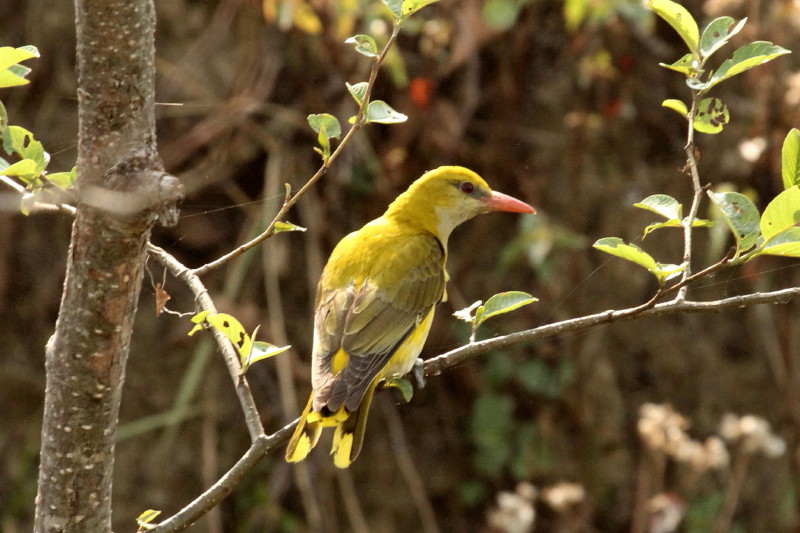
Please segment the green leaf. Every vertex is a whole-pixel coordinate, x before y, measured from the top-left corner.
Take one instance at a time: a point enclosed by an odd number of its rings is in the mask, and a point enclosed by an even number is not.
[[[698,53],[699,29],[695,20],[686,8],[670,0],[648,0],[647,4],[654,12],[668,23],[679,34],[686,44],[690,52],[695,55]]]
[[[307,118],[309,124],[313,130],[319,134],[325,134],[326,139],[333,139],[341,137],[341,127],[339,121],[333,116],[327,113],[323,113],[321,114],[310,114]]]
[[[139,515],[136,520],[138,526],[142,529],[151,530],[158,526],[152,523],[162,512],[158,510],[148,509]]]
[[[0,47],[0,69],[4,69],[28,59],[41,57],[36,46],[28,45],[16,48],[5,46],[7,47]]]
[[[368,82],[360,82],[353,85],[346,82],[346,86],[348,91],[354,99],[359,106],[361,106],[364,98],[366,95],[366,90],[368,86]]]
[[[31,159],[23,159],[15,163],[5,167],[0,174],[8,176],[14,176],[26,184],[29,188],[39,188],[43,186],[41,178],[42,172],[40,171],[36,162]]]
[[[384,101],[380,100],[377,100],[369,103],[366,113],[366,122],[389,124],[405,122],[408,117],[405,115],[396,111]]]
[[[759,252],[759,254],[773,255],[789,257],[800,257],[800,227],[792,227],[774,236]]]
[[[39,53],[36,47],[28,45],[19,48],[5,47],[0,47],[0,88],[11,87],[28,84],[30,80],[24,79],[32,69],[17,63],[32,58],[39,57]]]
[[[800,185],[800,131],[794,128],[789,131],[784,141],[781,154],[782,166],[782,177],[784,189],[788,189],[796,185]]]
[[[7,153],[16,153],[20,158],[34,160],[38,173],[42,173],[49,162],[50,157],[48,153],[44,151],[43,145],[39,141],[35,140],[33,134],[26,129],[19,126],[8,126],[3,132],[3,146]]]
[[[730,192],[716,193],[708,190],[709,197],[719,208],[723,217],[734,236],[737,246],[736,256],[755,245],[759,235],[759,213],[757,208],[749,198],[739,192]]]
[[[687,80],[687,84],[692,88],[700,91],[705,92],[717,84],[747,70],[760,65],[782,55],[790,53],[790,51],[766,41],[755,41],[734,51],[733,57],[725,60],[707,82],[701,83],[697,80]]]
[[[679,274],[685,267],[685,265],[662,264],[655,261],[653,257],[634,244],[627,244],[617,237],[608,237],[600,239],[594,243],[593,247],[597,249],[618,257],[628,260],[643,267],[653,274],[661,285],[671,278]]]
[[[312,129],[318,133],[318,143],[322,149],[315,149],[322,157],[323,161],[327,161],[330,156],[331,139],[338,138],[341,134],[341,127],[337,119],[328,113],[312,114],[307,117],[308,122]]]
[[[660,66],[684,74],[687,78],[692,78],[696,76],[701,72],[698,69],[697,62],[693,54],[689,53],[684,56],[672,64],[659,63]]]
[[[713,20],[704,30],[699,43],[701,56],[707,58],[731,39],[736,34],[742,29],[748,18],[743,19],[732,29],[730,29],[735,20],[727,15]]]
[[[664,194],[655,194],[647,197],[640,202],[633,204],[633,206],[647,210],[657,214],[667,219],[674,219],[679,220],[682,215],[682,204],[672,197]]]
[[[46,175],[46,179],[60,189],[65,190],[73,187],[77,180],[77,167],[73,167],[70,172],[66,172],[50,173]]]
[[[8,123],[7,113],[4,105],[0,101],[0,132],[4,131],[7,127]]]
[[[275,233],[291,231],[299,231],[303,232],[306,231],[306,228],[298,226],[292,223],[279,221],[275,223],[274,231]]]
[[[403,0],[401,4],[401,10],[403,19],[404,18],[408,17],[415,13],[424,7],[431,4],[438,2],[440,0]]]
[[[474,319],[476,328],[488,319],[498,315],[510,312],[521,307],[532,303],[538,301],[538,299],[525,292],[519,291],[510,291],[497,294],[489,298],[485,304],[477,308]]]
[[[249,355],[245,356],[242,366],[242,374],[254,363],[274,356],[284,352],[291,348],[290,345],[281,347],[262,341],[256,341],[252,343],[252,347]],[[254,338],[258,328],[254,332],[252,337]]]
[[[685,118],[689,117],[688,116],[688,109],[686,105],[683,101],[675,99],[667,99],[662,102],[662,107],[666,107],[675,111]]]
[[[779,234],[791,228],[800,223],[800,186],[794,186],[783,191],[770,202],[765,209],[760,222],[761,233],[766,243],[768,243]]]
[[[395,19],[400,20],[403,14],[402,9],[403,0],[381,0],[389,9],[392,13]]]
[[[378,48],[375,39],[368,35],[358,34],[347,39],[344,43],[350,44],[354,44],[356,52],[368,57],[378,57]]]
[[[412,400],[414,391],[411,383],[408,379],[401,377],[394,377],[384,382],[384,388],[396,388],[400,393],[405,403],[409,403]]]
[[[730,119],[730,114],[726,105],[718,98],[706,98],[701,100],[698,105],[694,120],[694,129],[699,132],[709,134],[715,134],[720,132]]]

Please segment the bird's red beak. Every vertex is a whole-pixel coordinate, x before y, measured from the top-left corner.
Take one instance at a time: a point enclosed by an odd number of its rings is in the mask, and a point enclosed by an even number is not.
[[[483,200],[484,204],[491,210],[496,211],[500,211],[520,213],[526,213],[535,214],[536,212],[534,208],[528,204],[508,195],[496,191],[492,191],[491,195]]]

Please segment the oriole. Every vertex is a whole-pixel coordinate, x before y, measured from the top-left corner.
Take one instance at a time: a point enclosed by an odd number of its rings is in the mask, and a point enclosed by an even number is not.
[[[510,196],[491,190],[487,183],[473,171],[457,166],[443,166],[424,174],[391,203],[384,215],[343,238],[334,249],[324,269],[317,289],[312,360],[312,393],[286,451],[286,460],[293,463],[304,459],[316,444],[324,427],[335,427],[331,452],[335,466],[346,469],[357,457],[362,447],[368,411],[375,388],[382,380],[407,374],[414,365],[430,330],[436,304],[445,299],[447,244],[449,235],[456,226],[477,215],[491,211],[535,213],[531,206]]]

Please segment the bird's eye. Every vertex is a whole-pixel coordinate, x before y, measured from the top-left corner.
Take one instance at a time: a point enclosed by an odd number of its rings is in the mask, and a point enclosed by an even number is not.
[[[474,186],[472,183],[468,182],[462,182],[459,187],[462,192],[466,194],[471,194],[474,190]]]

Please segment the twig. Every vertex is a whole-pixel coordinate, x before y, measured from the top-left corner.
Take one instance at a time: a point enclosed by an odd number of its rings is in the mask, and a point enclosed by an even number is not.
[[[354,135],[366,122],[365,117],[366,109],[369,103],[370,96],[380,68],[384,61],[388,51],[395,41],[399,33],[400,25],[396,23],[392,33],[380,54],[374,61],[370,74],[364,97],[358,111],[353,124],[336,148],[315,173],[293,196],[287,188],[287,194],[281,207],[268,227],[258,236],[217,259],[200,267],[193,269],[192,273],[197,276],[201,276],[221,266],[227,262],[271,237],[275,232],[275,225],[282,220],[292,206],[322,177],[327,173],[330,167]]]
[[[264,431],[255,402],[250,391],[249,385],[244,376],[240,375],[240,367],[239,360],[230,342],[224,334],[216,329],[211,330],[222,353],[234,384],[251,438],[253,442],[264,436]],[[149,243],[148,251],[152,257],[171,272],[176,277],[184,282],[193,293],[200,308],[215,313],[216,308],[204,285],[194,273],[161,248]]]
[[[682,222],[684,237],[684,245],[683,262],[685,266],[682,277],[682,282],[686,282],[691,274],[692,242],[692,233],[693,223],[698,211],[703,192],[699,176],[695,155],[694,128],[694,118],[697,110],[698,92],[692,89],[692,105],[688,115],[687,142],[685,146],[685,151],[687,158],[687,165],[692,179],[693,191],[693,198],[688,216]],[[676,301],[684,301],[689,286],[684,283],[680,288],[676,297]]]

